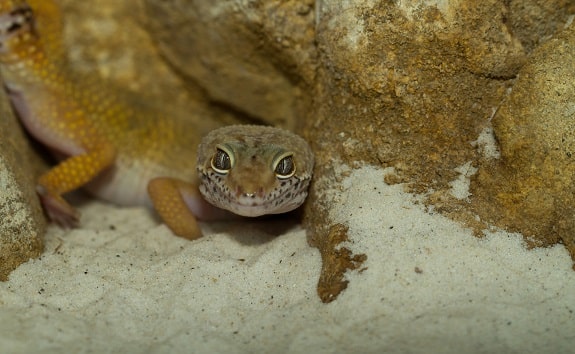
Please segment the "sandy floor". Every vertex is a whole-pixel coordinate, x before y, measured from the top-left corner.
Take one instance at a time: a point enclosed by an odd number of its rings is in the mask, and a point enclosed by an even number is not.
[[[71,352],[255,353],[308,353],[434,353],[575,353],[575,276],[569,256],[562,246],[526,251],[520,236],[500,232],[478,239],[452,221],[427,211],[399,186],[385,186],[382,171],[366,168],[353,173],[345,183],[350,196],[334,214],[349,222],[354,251],[368,254],[365,272],[349,274],[350,286],[334,303],[323,305],[314,293],[320,267],[319,253],[306,244],[305,232],[296,225],[262,222],[205,225],[206,237],[192,243],[173,237],[163,225],[158,225],[145,209],[121,209],[93,201],[82,207],[83,228],[67,232],[50,227],[45,255],[18,268],[7,283],[0,283],[0,349],[1,353]]]

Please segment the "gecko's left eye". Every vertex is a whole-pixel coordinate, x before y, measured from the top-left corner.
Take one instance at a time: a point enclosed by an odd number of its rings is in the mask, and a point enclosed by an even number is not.
[[[295,161],[294,163],[293,154],[289,153],[289,154],[282,155],[275,161],[277,161],[274,166],[274,172],[277,178],[282,179],[286,179],[291,177],[295,174],[296,170]]]
[[[211,160],[211,165],[212,169],[218,173],[223,174],[227,174],[232,168],[234,163],[233,159],[233,155],[222,146],[216,146],[216,152]]]

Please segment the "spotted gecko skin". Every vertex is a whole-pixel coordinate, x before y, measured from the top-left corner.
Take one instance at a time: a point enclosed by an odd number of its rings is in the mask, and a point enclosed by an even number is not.
[[[242,156],[242,146],[237,144],[238,135],[234,133],[231,145],[226,139],[228,134],[215,133],[209,149],[201,148],[202,154],[198,156],[196,151],[202,137],[220,126],[200,117],[181,119],[160,110],[94,79],[81,77],[69,70],[61,41],[62,28],[59,7],[50,0],[0,0],[0,69],[5,88],[14,109],[28,132],[60,158],[60,162],[38,179],[37,190],[48,216],[62,226],[76,226],[80,214],[62,197],[66,193],[82,187],[98,197],[122,205],[152,205],[166,224],[176,235],[193,240],[202,235],[196,218],[208,218],[222,213],[204,201],[198,189],[200,182],[196,170],[196,162],[200,172],[206,172],[217,158],[221,163],[221,146],[227,146],[228,152],[235,156]],[[244,215],[252,216],[291,210],[303,202],[313,167],[313,154],[303,140],[289,132],[276,128],[236,126],[235,131],[241,131],[240,140],[252,138],[266,132],[274,142],[257,140],[260,145],[269,143],[272,150],[282,149],[282,156],[266,153],[264,159],[255,158],[258,168],[251,168],[252,176],[244,175],[245,181],[236,179],[241,173],[220,170],[201,175],[206,184],[216,178],[225,190],[233,190],[224,197],[219,197],[213,183],[207,188],[202,186],[202,194],[214,197],[208,199],[219,207]],[[288,178],[294,183],[294,178],[302,181],[296,185],[300,191],[278,193],[274,186],[286,185]],[[270,168],[273,176],[276,170],[291,175],[264,179],[260,176],[270,176]],[[269,203],[269,193],[283,198],[282,203]],[[234,159],[234,170],[242,168],[243,159]],[[290,145],[291,141],[297,144],[294,152]]]
[[[234,125],[213,130],[203,138],[199,148],[197,168],[201,179],[200,191],[206,200],[212,204],[242,216],[256,216],[288,212],[302,204],[307,196],[307,189],[312,176],[314,157],[307,142],[299,136],[278,128],[248,125]]]

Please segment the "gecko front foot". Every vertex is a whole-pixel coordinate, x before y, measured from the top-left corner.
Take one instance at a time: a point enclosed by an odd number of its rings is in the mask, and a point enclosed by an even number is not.
[[[49,219],[64,228],[74,228],[78,226],[80,215],[80,213],[64,200],[61,196],[50,193],[42,186],[38,185],[36,189],[40,197],[42,204]]]

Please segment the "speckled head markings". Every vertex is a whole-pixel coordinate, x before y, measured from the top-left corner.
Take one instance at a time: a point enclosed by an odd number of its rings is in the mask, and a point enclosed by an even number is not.
[[[302,204],[307,195],[307,189],[311,178],[314,160],[310,147],[301,137],[279,128],[248,125],[234,125],[215,130],[204,137],[198,151],[198,169],[201,179],[200,191],[206,200],[214,205],[242,216],[256,216],[281,213],[295,209]]]

